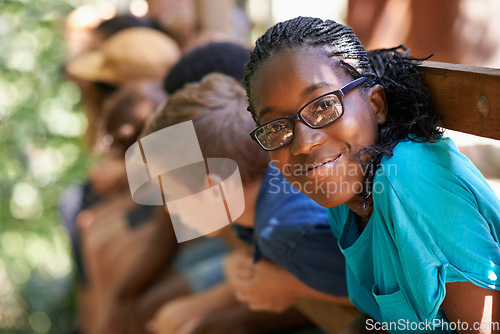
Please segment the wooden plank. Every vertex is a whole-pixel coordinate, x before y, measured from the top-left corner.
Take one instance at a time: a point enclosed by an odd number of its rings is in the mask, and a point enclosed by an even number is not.
[[[342,305],[327,301],[317,299],[303,298],[294,305],[307,317],[315,324],[324,331],[329,334],[338,334],[350,323],[362,315],[354,306]]]
[[[500,69],[461,65],[437,62],[426,61],[419,67],[425,72],[424,79],[429,88],[430,93],[438,109],[443,115],[444,126],[450,129],[500,140]]]

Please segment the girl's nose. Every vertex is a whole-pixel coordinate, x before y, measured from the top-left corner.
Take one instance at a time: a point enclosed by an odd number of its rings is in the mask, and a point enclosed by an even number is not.
[[[294,155],[309,154],[314,147],[320,145],[324,142],[325,138],[325,134],[319,129],[313,129],[308,126],[299,120],[299,121],[294,122],[294,136],[292,142],[290,143],[291,147],[291,153]]]

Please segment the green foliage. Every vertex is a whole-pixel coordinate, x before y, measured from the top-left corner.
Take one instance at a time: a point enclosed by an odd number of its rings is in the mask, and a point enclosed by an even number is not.
[[[79,104],[80,96],[79,89],[72,83],[64,80],[62,64],[65,56],[65,42],[62,35],[63,19],[78,4],[60,0],[32,0],[0,1],[0,246],[0,333],[65,333],[74,325],[74,304],[72,292],[73,276],[69,239],[60,222],[57,207],[66,185],[84,179],[89,159],[80,139],[86,127],[86,120]]]

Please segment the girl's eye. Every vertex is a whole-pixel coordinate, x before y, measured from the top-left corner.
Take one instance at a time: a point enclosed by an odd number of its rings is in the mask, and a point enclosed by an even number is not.
[[[315,102],[312,107],[312,111],[314,114],[318,114],[329,110],[333,108],[335,104],[335,99],[327,96]]]

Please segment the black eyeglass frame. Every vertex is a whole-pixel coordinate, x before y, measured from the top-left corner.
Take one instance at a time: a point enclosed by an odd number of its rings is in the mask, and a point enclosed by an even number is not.
[[[282,117],[269,121],[259,126],[250,133],[251,138],[259,144],[264,150],[268,151],[272,151],[278,149],[287,145],[293,140],[294,134],[294,121],[298,119],[305,123],[305,124],[311,128],[316,129],[322,128],[334,122],[340,118],[344,113],[343,97],[355,88],[360,85],[366,81],[368,81],[368,77],[361,77],[356,79],[345,85],[340,89],[323,94],[317,97],[306,104],[294,115],[290,116]],[[301,112],[308,106],[326,96],[333,94],[338,97],[342,107],[342,111],[340,115],[336,118],[326,123],[319,126],[315,126],[310,124],[302,117]],[[292,135],[290,139],[285,143],[278,147],[269,149],[263,146],[256,136],[256,132],[263,127],[270,123],[274,122],[279,120],[286,120],[291,123]]]

